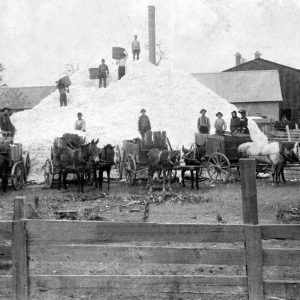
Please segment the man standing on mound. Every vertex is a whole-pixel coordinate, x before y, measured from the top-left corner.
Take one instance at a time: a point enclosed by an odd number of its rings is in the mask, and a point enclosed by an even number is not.
[[[134,35],[134,41],[132,43],[132,47],[133,59],[134,61],[136,56],[138,61],[139,60],[140,48],[140,44],[138,40],[137,39],[137,35]]]
[[[102,86],[102,82],[103,80],[103,85],[105,89],[106,87],[106,79],[109,74],[109,70],[107,65],[105,64],[105,60],[103,59],[100,61],[102,62],[98,68],[99,78],[99,88],[103,87]]]
[[[64,85],[61,81],[58,81],[57,83],[57,87],[59,91],[60,97],[60,104],[61,108],[63,106],[67,106],[67,97],[66,92],[70,93],[69,92],[69,88]]]
[[[145,135],[146,132],[151,130],[151,126],[150,121],[147,115],[145,114],[146,110],[142,108],[141,113],[142,114],[139,118],[138,125],[138,129],[141,135],[142,139],[142,141],[144,141]]]

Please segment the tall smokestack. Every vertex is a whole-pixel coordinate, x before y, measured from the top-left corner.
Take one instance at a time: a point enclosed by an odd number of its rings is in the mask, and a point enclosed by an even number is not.
[[[148,21],[149,39],[149,60],[152,64],[156,64],[156,51],[155,32],[155,6],[148,6]]]
[[[236,59],[236,66],[240,65],[241,63],[242,56],[238,51],[235,55]]]

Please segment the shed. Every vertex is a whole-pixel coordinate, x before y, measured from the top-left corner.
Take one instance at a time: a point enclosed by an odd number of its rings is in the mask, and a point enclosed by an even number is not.
[[[280,83],[282,96],[283,101],[280,104],[280,119],[285,114],[289,120],[296,120],[300,119],[300,70],[295,68],[294,68],[261,58],[259,53],[255,53],[255,59],[242,63],[241,64],[240,58],[241,54],[237,53],[239,55],[236,60],[236,66],[226,70],[223,72],[228,72],[262,70],[277,70],[279,74]]]
[[[278,70],[270,70],[268,71],[250,71],[232,72],[210,73],[200,73],[192,74],[197,80],[223,98],[240,108],[246,108],[249,116],[260,116],[269,118],[275,120],[279,120],[280,103],[283,101],[282,97]]]
[[[0,109],[5,107],[9,107],[13,111],[19,111],[32,108],[39,103],[42,99],[46,97],[56,90],[56,86],[39,86],[37,87],[15,87],[11,88],[7,87],[4,88],[0,88]]]

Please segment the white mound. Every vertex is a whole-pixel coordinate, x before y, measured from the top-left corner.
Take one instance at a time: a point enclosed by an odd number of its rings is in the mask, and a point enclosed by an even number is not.
[[[68,97],[68,107],[59,108],[59,95],[57,91],[41,101],[42,102],[33,109],[13,114],[12,121],[18,130],[14,141],[22,143],[24,150],[29,150],[32,164],[29,180],[39,182],[43,181],[42,172],[42,167],[45,161],[50,155],[50,148],[55,137],[60,136],[64,133],[73,131],[77,113],[82,112],[87,124],[87,140],[100,138],[100,145],[111,144],[121,144],[122,140],[129,139],[139,136],[137,128],[137,124],[141,108],[145,108],[150,119],[153,130],[165,130],[174,148],[191,145],[194,141],[194,134],[197,130],[197,121],[200,109],[205,107],[213,127],[217,111],[222,111],[229,130],[230,113],[237,108],[202,85],[188,73],[154,66],[145,61],[129,63],[126,76],[119,80],[112,80],[106,89],[99,89],[96,82],[89,81],[87,72],[78,72],[71,77],[72,83]],[[249,128],[252,139],[258,143],[265,142],[266,138],[258,129],[254,121],[249,120]],[[111,72],[116,77],[116,68],[112,68]]]

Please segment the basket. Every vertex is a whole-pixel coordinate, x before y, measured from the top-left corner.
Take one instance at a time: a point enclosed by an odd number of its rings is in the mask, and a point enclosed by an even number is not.
[[[65,77],[60,78],[58,82],[59,83],[60,83],[66,87],[68,87],[72,84],[71,83],[69,76],[65,76]]]
[[[89,79],[93,80],[94,79],[99,79],[99,73],[98,68],[89,68]]]
[[[121,59],[121,56],[123,52],[124,54],[125,49],[120,47],[112,47],[112,58],[115,59]]]

